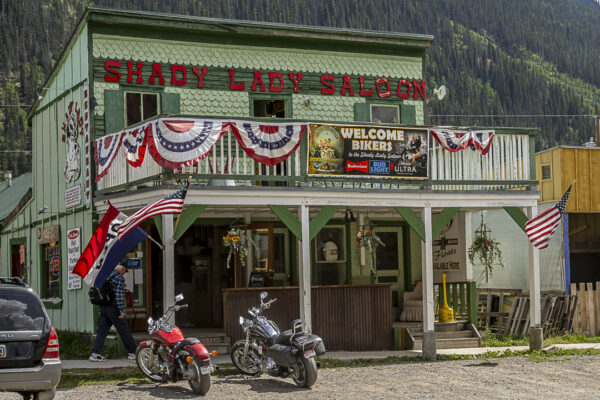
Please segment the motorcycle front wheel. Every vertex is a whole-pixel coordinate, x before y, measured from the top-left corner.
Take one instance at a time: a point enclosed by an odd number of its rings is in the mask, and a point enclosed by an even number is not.
[[[290,368],[291,372],[291,376],[295,383],[300,387],[310,388],[316,383],[317,377],[317,367],[314,358],[307,359],[299,355],[297,359],[296,365]]]
[[[255,376],[260,374],[259,361],[259,357],[250,345],[248,349],[247,356],[244,356],[245,341],[239,341],[234,343],[231,349],[231,358],[234,365],[239,370],[246,375]]]
[[[143,374],[151,380],[157,382],[162,382],[163,379],[160,373],[160,363],[158,355],[154,355],[152,365],[150,362],[150,357],[152,353],[152,349],[148,347],[139,347],[136,351],[136,362]]]
[[[194,394],[201,395],[205,395],[209,390],[211,385],[210,374],[201,374],[200,364],[198,359],[194,358],[194,360],[189,364],[188,369],[192,373],[192,377],[187,380]]]

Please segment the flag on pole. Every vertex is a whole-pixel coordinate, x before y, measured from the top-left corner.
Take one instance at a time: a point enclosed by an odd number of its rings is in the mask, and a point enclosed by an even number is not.
[[[117,209],[109,203],[109,208],[100,222],[98,227],[94,232],[90,240],[73,269],[73,273],[85,278],[102,251],[106,243],[110,224],[120,213],[118,209]]]
[[[181,213],[185,196],[189,187],[189,180],[186,186],[171,194],[145,207],[133,214],[125,220],[119,228],[118,233],[118,237],[121,239],[134,229],[141,223],[147,219],[162,214],[177,214]]]
[[[101,287],[115,267],[126,255],[129,251],[148,236],[140,227],[136,228],[122,239],[118,239],[117,234],[119,228],[127,216],[110,204],[108,210],[74,268],[72,272],[82,277],[89,286]]]
[[[547,247],[552,236],[556,231],[565,209],[572,185],[571,185],[563,196],[559,202],[540,213],[538,215],[526,222],[525,229],[530,242],[538,249],[543,249]]]

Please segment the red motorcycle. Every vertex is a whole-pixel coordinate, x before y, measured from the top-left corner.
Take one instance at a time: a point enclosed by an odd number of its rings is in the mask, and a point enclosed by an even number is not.
[[[204,395],[210,390],[210,375],[214,370],[209,353],[204,345],[197,338],[185,338],[180,329],[174,325],[169,324],[168,320],[174,312],[187,308],[187,304],[178,305],[177,303],[183,300],[183,294],[175,296],[175,304],[171,305],[160,319],[155,321],[150,317],[148,321],[148,329],[151,339],[140,343],[136,351],[136,362],[142,373],[154,382],[176,382],[182,379],[187,379],[191,388],[195,394]],[[213,352],[214,357],[217,352]]]

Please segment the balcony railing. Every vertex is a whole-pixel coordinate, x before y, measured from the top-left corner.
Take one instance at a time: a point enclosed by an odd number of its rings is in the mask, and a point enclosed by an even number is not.
[[[426,189],[446,191],[456,191],[526,189],[536,184],[534,162],[534,138],[530,130],[496,129],[496,135],[493,140],[489,153],[485,155],[468,149],[453,153],[442,148],[434,139],[430,138],[429,162],[429,179],[388,178],[322,177],[307,175],[307,136],[293,155],[276,166],[266,166],[255,161],[246,154],[230,130],[217,142],[208,156],[193,166],[176,169],[161,168],[148,153],[141,166],[136,168],[129,166],[122,151],[116,156],[108,172],[97,184],[98,193],[107,193],[141,185],[146,186],[191,175],[195,184],[211,186],[284,186],[327,187],[373,189]]]

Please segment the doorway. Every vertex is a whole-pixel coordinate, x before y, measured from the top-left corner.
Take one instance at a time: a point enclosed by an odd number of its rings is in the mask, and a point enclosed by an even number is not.
[[[385,246],[377,246],[376,251],[375,266],[377,273],[377,283],[386,283],[391,285],[392,303],[392,307],[393,317],[395,321],[399,320],[400,315],[402,308],[402,299],[405,284],[404,279],[404,268],[403,231],[402,227],[383,227],[377,229],[377,234]]]

